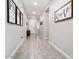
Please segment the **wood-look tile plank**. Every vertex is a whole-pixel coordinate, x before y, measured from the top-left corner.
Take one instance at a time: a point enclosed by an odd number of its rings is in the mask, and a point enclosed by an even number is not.
[[[11,59],[64,59],[66,58],[62,58],[64,57],[60,55],[55,49],[50,46],[46,40],[42,39],[39,38],[39,36],[33,35],[31,35],[31,37],[23,42],[23,43],[20,47],[15,54]]]

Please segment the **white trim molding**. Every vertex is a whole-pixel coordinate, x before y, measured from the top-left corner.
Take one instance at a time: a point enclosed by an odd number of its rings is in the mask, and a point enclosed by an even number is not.
[[[49,44],[54,48],[63,56],[67,59],[72,59],[72,57],[70,56],[58,47],[54,44],[52,42],[48,41]]]
[[[11,54],[8,58],[9,59],[11,59],[12,55],[13,57],[14,55],[17,51],[24,41],[25,39],[21,40],[20,42]]]

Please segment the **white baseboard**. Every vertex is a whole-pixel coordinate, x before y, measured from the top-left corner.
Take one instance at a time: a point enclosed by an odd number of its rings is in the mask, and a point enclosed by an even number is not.
[[[24,41],[25,39],[21,40],[20,42],[15,49],[8,58],[8,59],[12,59],[11,58],[17,51]]]
[[[67,59],[71,59],[73,58],[69,56],[69,55],[59,48],[54,44],[49,41],[48,43],[54,48],[63,56]]]
[[[65,57],[67,58],[65,59],[71,59],[73,58],[69,56],[69,55],[59,48],[54,44],[49,41],[48,43],[53,47],[61,54]],[[8,59],[12,59],[11,58],[16,52],[20,46],[21,46],[25,39],[23,39],[18,45],[14,51],[13,51]]]

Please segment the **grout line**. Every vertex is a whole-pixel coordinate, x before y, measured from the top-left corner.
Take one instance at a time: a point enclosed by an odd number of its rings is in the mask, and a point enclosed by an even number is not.
[[[33,40],[33,56],[34,58],[32,59],[35,59],[35,51],[34,42],[34,38]]]

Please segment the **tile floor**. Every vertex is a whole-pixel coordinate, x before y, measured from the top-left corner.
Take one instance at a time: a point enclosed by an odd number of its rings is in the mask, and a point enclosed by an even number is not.
[[[34,35],[30,35],[32,36],[30,37],[23,42],[23,43],[15,54],[15,55],[10,58],[13,59],[66,59],[62,56],[60,55],[62,54],[60,54],[52,47],[48,44],[46,40],[42,39],[41,40],[38,36]]]

